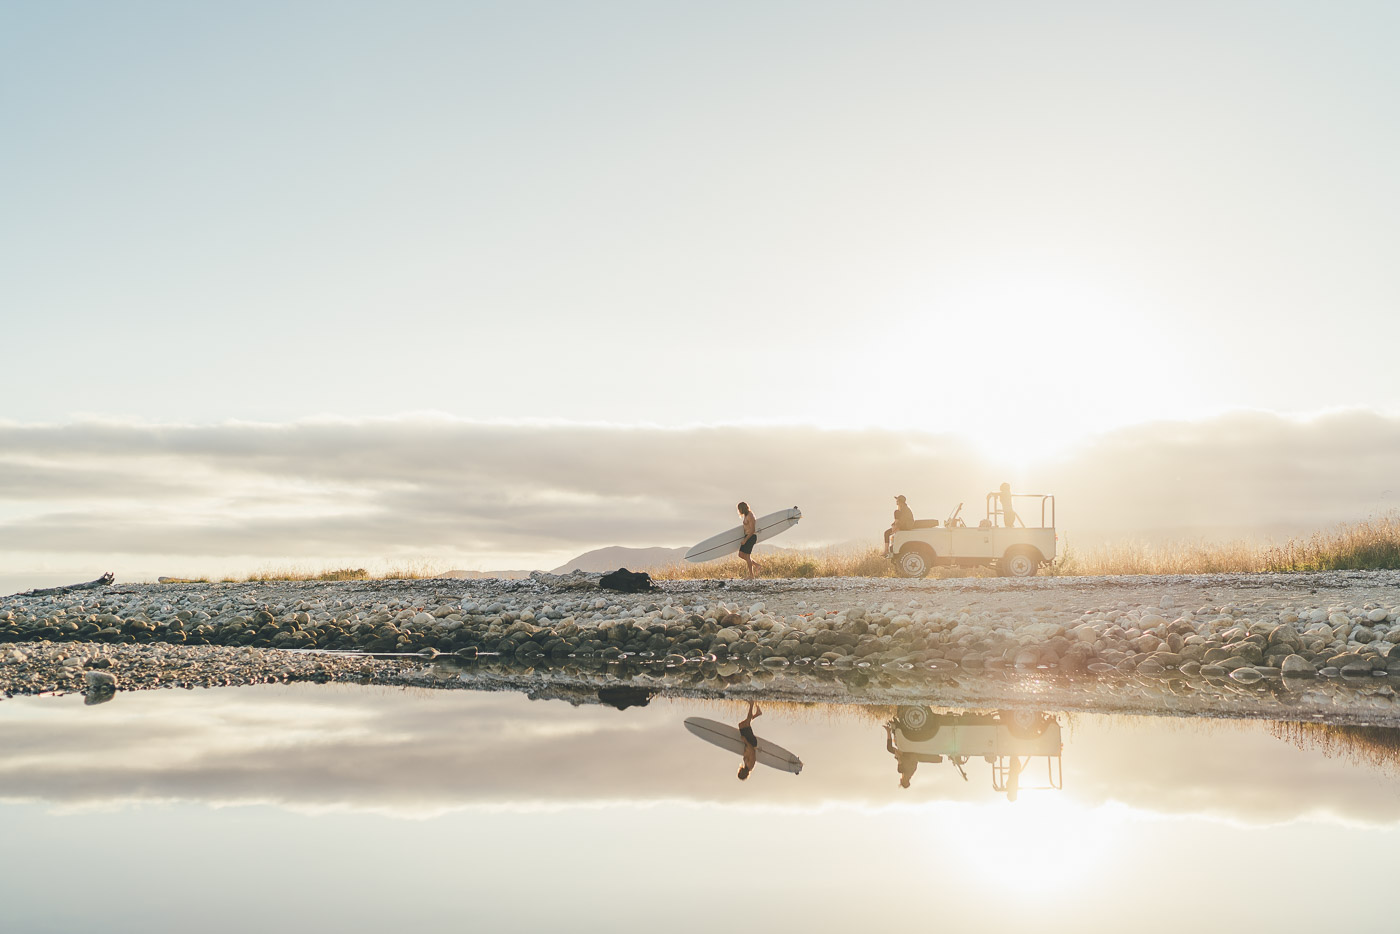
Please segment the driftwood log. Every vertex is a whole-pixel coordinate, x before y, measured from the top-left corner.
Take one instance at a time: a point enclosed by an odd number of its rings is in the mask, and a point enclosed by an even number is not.
[[[14,595],[27,597],[55,595],[73,591],[97,589],[111,586],[114,581],[114,576],[113,572],[108,572],[99,578],[89,582],[50,588],[36,589]]]

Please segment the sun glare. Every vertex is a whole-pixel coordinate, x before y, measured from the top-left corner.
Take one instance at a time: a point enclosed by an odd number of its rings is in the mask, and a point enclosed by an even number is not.
[[[1009,265],[1005,271],[975,273],[921,295],[905,295],[908,346],[919,350],[918,386],[907,385],[893,397],[891,413],[903,428],[959,434],[1008,471],[1026,468],[1060,454],[1089,436],[1126,424],[1200,408],[1193,383],[1154,365],[1160,360],[1178,356],[1176,333],[1158,324],[1161,309],[1145,308],[1139,286],[1121,281],[1111,272]]]
[[[1071,894],[1096,876],[1113,854],[1113,824],[1096,811],[1086,809],[1051,793],[1027,792],[1015,804],[1001,803],[959,808],[960,813],[951,823],[967,826],[955,834],[958,866],[967,874],[970,883],[1004,894],[1009,884],[1016,892]],[[928,820],[940,833],[928,835],[944,847],[949,837],[949,816],[941,808],[928,814]]]

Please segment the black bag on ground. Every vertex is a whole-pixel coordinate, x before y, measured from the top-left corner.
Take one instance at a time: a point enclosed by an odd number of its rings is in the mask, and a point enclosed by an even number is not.
[[[653,585],[649,574],[642,572],[631,572],[623,567],[615,571],[605,574],[600,579],[599,584],[602,589],[631,593],[643,592],[651,590]]]

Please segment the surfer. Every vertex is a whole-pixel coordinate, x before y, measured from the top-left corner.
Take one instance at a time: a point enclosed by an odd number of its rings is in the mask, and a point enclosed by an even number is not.
[[[762,570],[761,566],[752,559],[752,551],[757,542],[756,531],[756,519],[746,502],[740,502],[737,506],[738,511],[742,517],[742,525],[744,537],[739,549],[739,554],[746,564],[748,577],[753,578],[756,570]]]
[[[1001,503],[1004,528],[1010,528],[1014,527],[1017,517],[1012,505],[1012,496],[1010,483],[1001,483],[999,497]]]
[[[885,555],[891,554],[891,539],[893,534],[898,531],[910,530],[914,528],[914,515],[908,506],[904,495],[898,495],[894,497],[896,505],[893,515],[894,521],[890,528],[885,531],[884,536]]]
[[[746,780],[757,762],[758,741],[751,725],[755,718],[762,715],[761,708],[757,708],[751,700],[748,704],[747,717],[738,724],[739,733],[744,743],[742,764],[737,774],[738,780]]]

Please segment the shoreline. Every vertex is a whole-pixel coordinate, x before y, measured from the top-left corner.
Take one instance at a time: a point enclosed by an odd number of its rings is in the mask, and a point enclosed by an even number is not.
[[[1054,703],[1058,708],[1177,712],[1222,716],[1346,717],[1400,725],[1400,572],[1325,572],[1310,574],[941,580],[823,579],[662,582],[652,591],[630,595],[597,589],[597,575],[538,575],[522,581],[445,580],[131,585],[48,596],[0,598],[0,694],[84,691],[94,671],[110,671],[121,688],[247,684],[284,680],[329,680],[424,686],[463,686],[462,666],[490,676],[466,679],[481,684],[503,679],[525,689],[629,683],[641,690],[699,692],[705,696],[780,695],[798,699],[877,703]],[[390,659],[343,652],[395,653]]]

